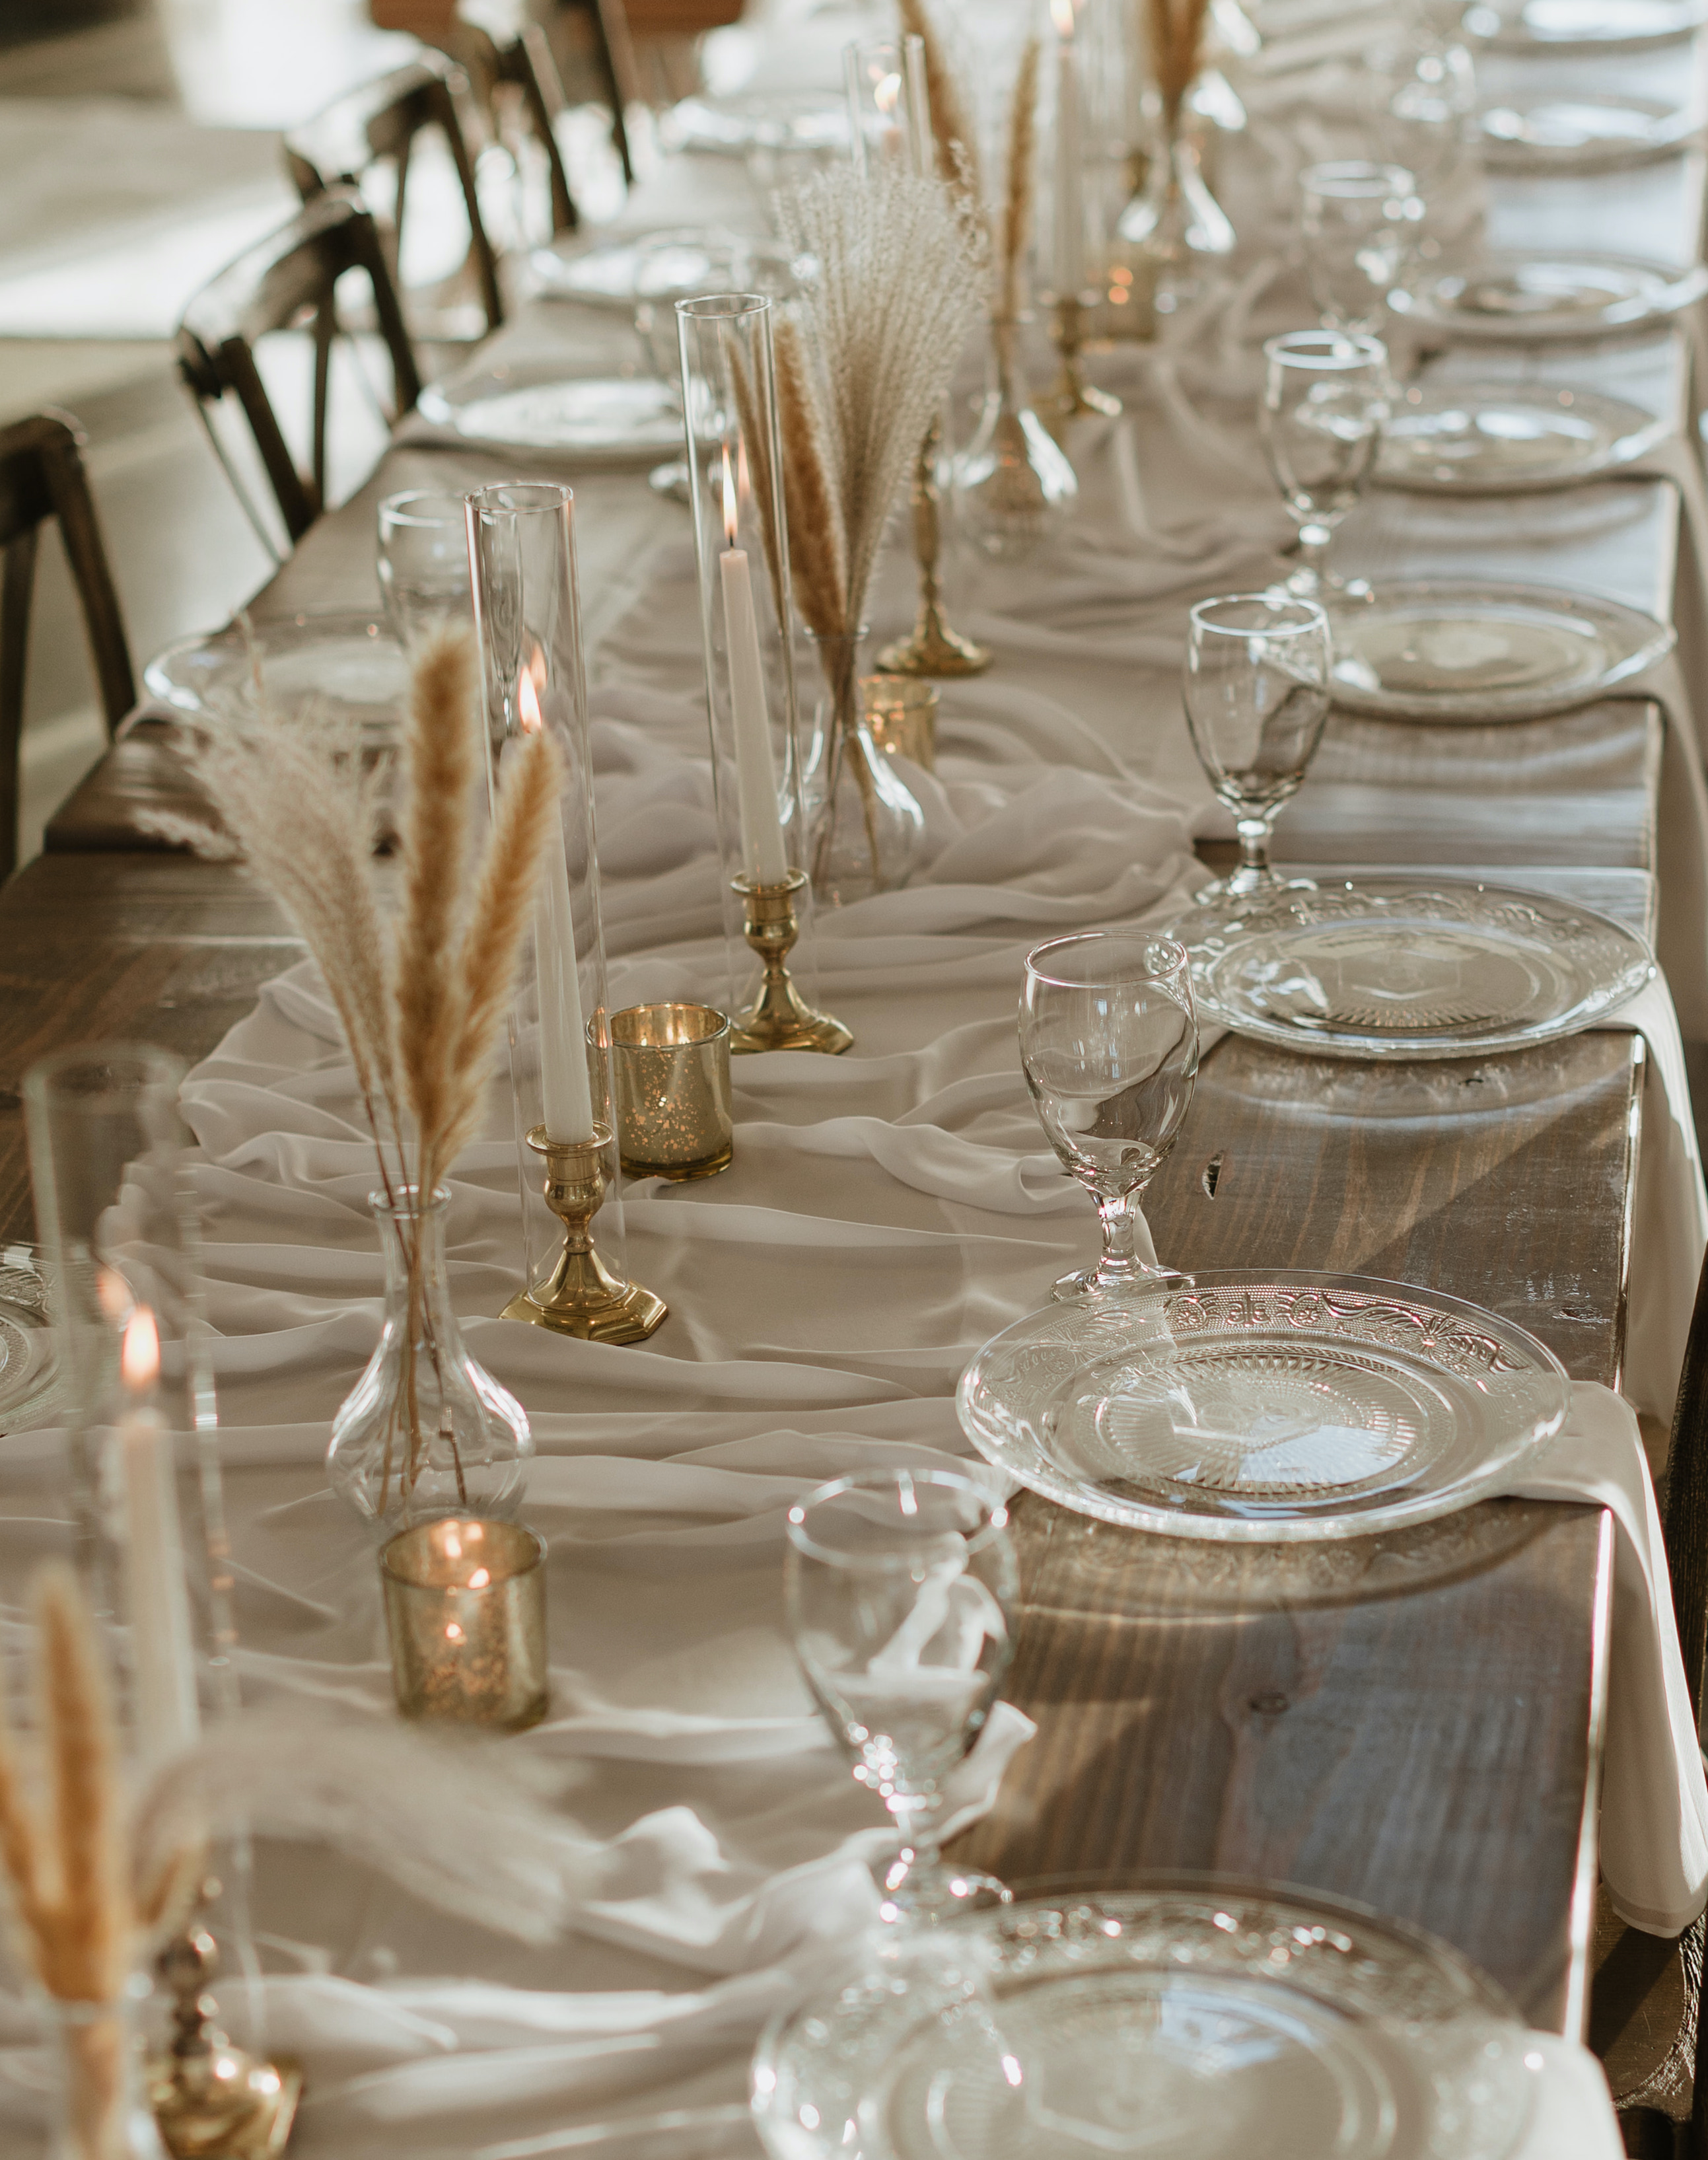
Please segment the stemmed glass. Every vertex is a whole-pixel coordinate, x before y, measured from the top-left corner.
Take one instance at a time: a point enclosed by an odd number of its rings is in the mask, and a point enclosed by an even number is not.
[[[995,1878],[943,1865],[937,1847],[944,1778],[963,1758],[985,1723],[1011,1657],[1019,1574],[1005,1508],[986,1484],[949,1469],[901,1469],[852,1474],[816,1488],[789,1510],[784,1575],[787,1614],[794,1649],[823,1718],[852,1764],[854,1778],[882,1799],[900,1831],[901,1849],[882,1877],[884,1919],[924,1924],[1010,1898]]]
[[[462,496],[418,491],[389,496],[378,505],[376,569],[386,613],[400,642],[408,652],[436,628],[453,620],[472,620],[471,584],[465,506]]]
[[[1259,415],[1259,431],[1285,506],[1299,527],[1300,566],[1286,580],[1288,590],[1306,598],[1319,597],[1325,584],[1323,564],[1334,531],[1356,502],[1374,464],[1388,415],[1390,386],[1386,346],[1370,335],[1316,330],[1286,333],[1265,341],[1266,382]]]
[[[1183,686],[1186,711],[1194,746],[1216,792],[1233,813],[1242,849],[1242,864],[1230,877],[1199,890],[1200,902],[1284,889],[1268,859],[1273,828],[1282,805],[1296,792],[1319,744],[1330,704],[1332,640],[1327,617],[1317,604],[1273,593],[1212,599],[1192,606]]]
[[[1420,236],[1425,209],[1415,174],[1403,166],[1356,160],[1313,164],[1300,174],[1302,232],[1308,280],[1323,323],[1332,329],[1372,331],[1383,319],[1388,294],[1399,284]]]
[[[1191,1098],[1198,1059],[1198,1040],[1188,955],[1172,938],[1137,930],[1084,932],[1050,941],[1029,954],[1020,1010],[1020,1047],[1026,1080],[1050,1143],[1067,1169],[1088,1188],[1098,1205],[1103,1247],[1097,1267],[1062,1278],[1051,1292],[1059,1300],[1129,1295],[1175,1275],[1135,1253],[1138,1210],[1144,1192],[1169,1151]]]

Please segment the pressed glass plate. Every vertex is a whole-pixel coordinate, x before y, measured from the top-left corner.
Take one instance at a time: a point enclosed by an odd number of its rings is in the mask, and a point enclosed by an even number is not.
[[[636,280],[644,260],[645,238],[592,246],[542,247],[531,252],[528,264],[534,283],[544,297],[567,299],[621,313],[632,312],[637,298]]]
[[[1491,169],[1537,175],[1623,168],[1675,155],[1699,130],[1688,107],[1633,95],[1539,95],[1526,104],[1506,101],[1484,107],[1478,118],[1482,161]]]
[[[1506,5],[1475,8],[1474,16],[1494,15],[1496,21],[1487,40],[1493,49],[1520,52],[1609,52],[1671,42],[1688,36],[1708,19],[1708,0],[1506,0]],[[1481,29],[1482,24],[1474,21],[1467,26]]]
[[[651,377],[563,378],[559,365],[547,361],[531,366],[497,364],[424,390],[417,409],[430,423],[449,426],[470,442],[548,450],[592,461],[613,462],[653,459],[683,447],[682,409],[664,382]]]
[[[1654,618],[1599,595],[1551,587],[1482,580],[1376,583],[1364,599],[1332,606],[1334,699],[1344,709],[1377,717],[1476,724],[1538,718],[1589,703],[1670,651],[1674,633]]]
[[[688,153],[741,156],[758,148],[848,155],[850,124],[845,100],[833,100],[821,92],[779,92],[683,99],[660,117],[659,136],[665,148]]]
[[[1586,252],[1552,256],[1491,255],[1467,266],[1437,271],[1388,296],[1390,308],[1422,331],[1435,330],[1456,341],[1525,342],[1587,339],[1630,333],[1695,303],[1708,288],[1708,271],[1700,265],[1685,267],[1642,258]]]
[[[964,1372],[957,1394],[960,1422],[982,1455],[1025,1486],[1079,1513],[1151,1531],[1214,1540],[1277,1542],[1372,1535],[1451,1513],[1501,1489],[1525,1456],[1562,1424],[1570,1385],[1554,1354],[1513,1322],[1440,1293],[1354,1276],[1275,1271],[1193,1274],[1132,1296],[1058,1303],[1022,1319],[985,1344]]]
[[[254,717],[262,697],[273,710],[290,713],[310,704],[376,741],[394,738],[410,675],[406,655],[383,618],[371,614],[304,614],[280,620],[252,622],[247,637],[239,626],[171,644],[147,665],[143,682],[150,695],[200,719],[242,720]]]
[[[1613,472],[1645,454],[1667,433],[1664,422],[1628,402],[1591,391],[1548,386],[1414,382],[1396,392],[1384,428],[1375,477],[1380,484],[1416,491],[1447,494],[1508,494],[1567,486]]]
[[[1285,889],[1272,896],[1223,897],[1186,911],[1169,929],[1188,947],[1199,1020],[1285,1049],[1363,1060],[1439,1058],[1497,1054],[1563,1038],[1594,1025],[1638,990],[1655,972],[1649,950],[1634,933],[1606,916],[1534,891],[1393,875]]]
[[[1420,1932],[1338,1902],[1213,1878],[1181,1876],[1157,1888],[1063,1888],[947,1924],[916,1948],[775,2020],[761,2040],[752,2071],[755,2116],[774,2160],[1505,2160],[1522,2141],[1534,2105],[1526,2030],[1505,1996],[1452,1950]]]

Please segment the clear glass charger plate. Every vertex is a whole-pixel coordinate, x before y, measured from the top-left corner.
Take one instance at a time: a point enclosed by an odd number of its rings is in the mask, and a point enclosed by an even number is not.
[[[1364,1278],[1293,1270],[1191,1274],[1134,1295],[1057,1302],[1016,1322],[984,1346],[963,1374],[956,1402],[962,1426],[985,1459],[1027,1487],[1079,1514],[1156,1533],[1210,1540],[1279,1543],[1375,1535],[1453,1513],[1500,1490],[1528,1452],[1560,1427],[1570,1404],[1570,1381],[1552,1353],[1513,1322],[1443,1294]]]
[[[1290,1051],[1370,1061],[1431,1059],[1499,1054],[1560,1039],[1596,1024],[1651,979],[1655,965],[1643,941],[1613,919],[1543,894],[1482,884],[1391,875],[1284,890],[1273,896],[1215,899],[1186,911],[1168,927],[1189,949],[1199,1020]]]
[[[28,1243],[16,1242],[0,1248],[0,1435],[26,1430],[53,1420],[65,1397],[58,1368],[48,1291],[37,1249]]]
[[[1481,580],[1375,583],[1361,599],[1330,603],[1335,648],[1332,676],[1334,701],[1344,709],[1376,718],[1420,719],[1469,725],[1539,718],[1588,704],[1670,652],[1675,636],[1670,626],[1622,603],[1568,589]]]
[[[291,713],[310,703],[375,743],[394,740],[410,675],[406,655],[384,619],[371,614],[304,614],[277,621],[252,621],[247,636],[240,626],[177,641],[156,656],[143,671],[148,694],[198,719],[240,721],[254,717],[262,697],[273,709]]]
[[[652,460],[683,449],[683,423],[680,407],[666,383],[651,377],[564,378],[558,364],[546,361],[534,366],[497,364],[427,388],[417,409],[430,423],[449,427],[471,443],[553,451],[586,461],[622,462]]]
[[[660,142],[666,149],[687,153],[742,156],[755,149],[849,153],[849,123],[846,101],[814,92],[779,92],[686,98],[662,114],[659,125]]]
[[[1528,2032],[1504,1994],[1447,1945],[1340,1901],[1212,1877],[1181,1876],[1149,1887],[1060,1887],[946,1924],[907,1961],[875,1969],[774,2020],[760,2041],[752,2069],[755,2120],[774,2160],[1506,2160],[1523,2140],[1534,2102]]]
[[[1507,0],[1505,6],[1475,6],[1466,27],[1482,32],[1481,17],[1493,18],[1487,36],[1491,49],[1502,52],[1598,53],[1636,49],[1685,38],[1708,20],[1708,0]]]
[[[1479,145],[1483,163],[1490,169],[1535,176],[1628,167],[1673,156],[1695,138],[1700,130],[1689,109],[1668,101],[1627,95],[1556,94],[1538,96],[1527,104],[1508,101],[1486,106],[1478,116]]]
[[[1423,331],[1436,330],[1453,340],[1536,341],[1582,340],[1631,333],[1693,304],[1708,289],[1708,271],[1700,265],[1682,267],[1643,258],[1586,252],[1551,256],[1492,255],[1466,266],[1439,271],[1389,295],[1389,309]]]
[[[642,235],[632,240],[593,245],[574,243],[536,248],[529,257],[529,267],[536,287],[544,297],[571,300],[626,314],[632,314],[638,299],[637,283],[643,263],[659,277],[687,288],[709,275],[712,262],[705,248],[684,237],[679,246],[664,249],[657,244],[660,236]],[[707,246],[734,243],[738,236],[709,226],[703,231]]]
[[[1398,390],[1385,425],[1375,476],[1378,483],[1399,489],[1441,494],[1513,494],[1570,485],[1616,471],[1644,454],[1668,432],[1664,423],[1628,402],[1596,392],[1539,384],[1414,382]]]

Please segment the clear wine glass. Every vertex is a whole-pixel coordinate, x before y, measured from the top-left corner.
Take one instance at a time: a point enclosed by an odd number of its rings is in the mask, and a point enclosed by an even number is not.
[[[1401,283],[1421,235],[1425,210],[1415,173],[1404,166],[1353,160],[1319,164],[1306,168],[1300,175],[1301,227],[1308,281],[1325,326],[1344,330],[1372,331],[1384,319],[1388,294]]]
[[[1243,861],[1232,876],[1199,890],[1200,901],[1284,889],[1269,865],[1269,852],[1274,825],[1282,805],[1295,793],[1318,746],[1331,702],[1332,631],[1323,609],[1314,602],[1271,593],[1214,598],[1192,606],[1183,686],[1186,717],[1196,750],[1216,792],[1234,815]]]
[[[376,570],[386,613],[401,644],[410,652],[433,631],[450,621],[472,620],[471,585],[464,501],[460,496],[417,491],[389,496],[378,505]]]
[[[1020,1052],[1027,1083],[1050,1142],[1064,1165],[1090,1192],[1098,1209],[1103,1247],[1097,1267],[1062,1278],[1052,1289],[1056,1299],[1100,1298],[1140,1292],[1175,1274],[1140,1257],[1135,1250],[1139,1207],[1145,1190],[1168,1153],[1191,1101],[1197,1065],[1198,1040],[1188,955],[1178,941],[1141,930],[1091,932],[1051,940],[1029,954],[1020,1011]]]
[[[1326,583],[1323,567],[1334,531],[1355,504],[1376,460],[1391,393],[1387,350],[1382,341],[1368,335],[1315,330],[1283,334],[1265,341],[1266,382],[1259,415],[1260,436],[1285,506],[1299,527],[1300,566],[1286,580],[1288,589],[1301,597],[1317,598]]]
[[[984,1482],[948,1469],[899,1469],[852,1474],[814,1489],[789,1510],[785,1559],[785,1602],[793,1648],[823,1716],[850,1762],[855,1779],[882,1799],[901,1834],[900,1851],[882,1877],[882,1916],[890,1922],[927,1923],[1010,1898],[994,1877],[943,1865],[937,1848],[944,1781],[984,1727],[1011,1657],[1019,1574],[1005,1508]]]

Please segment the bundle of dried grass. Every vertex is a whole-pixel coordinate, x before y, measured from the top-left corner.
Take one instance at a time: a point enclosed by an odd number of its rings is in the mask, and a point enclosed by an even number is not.
[[[821,880],[849,740],[858,721],[855,637],[862,626],[879,548],[890,505],[947,392],[958,356],[982,309],[986,244],[963,203],[940,182],[885,168],[865,177],[848,168],[819,174],[778,205],[791,242],[820,263],[819,280],[781,319],[776,335],[776,384],[790,560],[796,603],[818,647],[836,717],[826,768],[826,815],[815,866]],[[879,852],[865,763],[856,756],[851,766],[859,786],[875,877]]]
[[[1165,119],[1171,131],[1176,123],[1181,106],[1200,67],[1209,0],[1145,0],[1145,23],[1152,70],[1164,104]]]
[[[932,136],[939,178],[963,200],[976,217],[983,217],[983,193],[976,135],[946,49],[925,0],[898,0],[903,34],[918,36],[921,40]]]
[[[401,832],[402,904],[394,926],[376,891],[371,869],[378,811],[376,777],[364,774],[358,745],[304,714],[286,719],[264,709],[249,726],[192,733],[183,745],[187,762],[217,812],[223,833],[163,813],[144,818],[153,829],[209,854],[237,854],[292,921],[315,960],[347,1041],[387,1200],[400,1219],[410,1260],[412,1316],[424,1321],[419,1262],[422,1209],[478,1126],[498,1026],[511,1001],[548,839],[557,828],[561,754],[545,730],[525,739],[508,757],[484,848],[474,849],[470,804],[476,777],[477,662],[470,636],[452,629],[428,641],[414,667],[402,750],[406,802]],[[425,1451],[412,1402],[393,1407],[405,1422],[404,1477],[412,1482]]]

